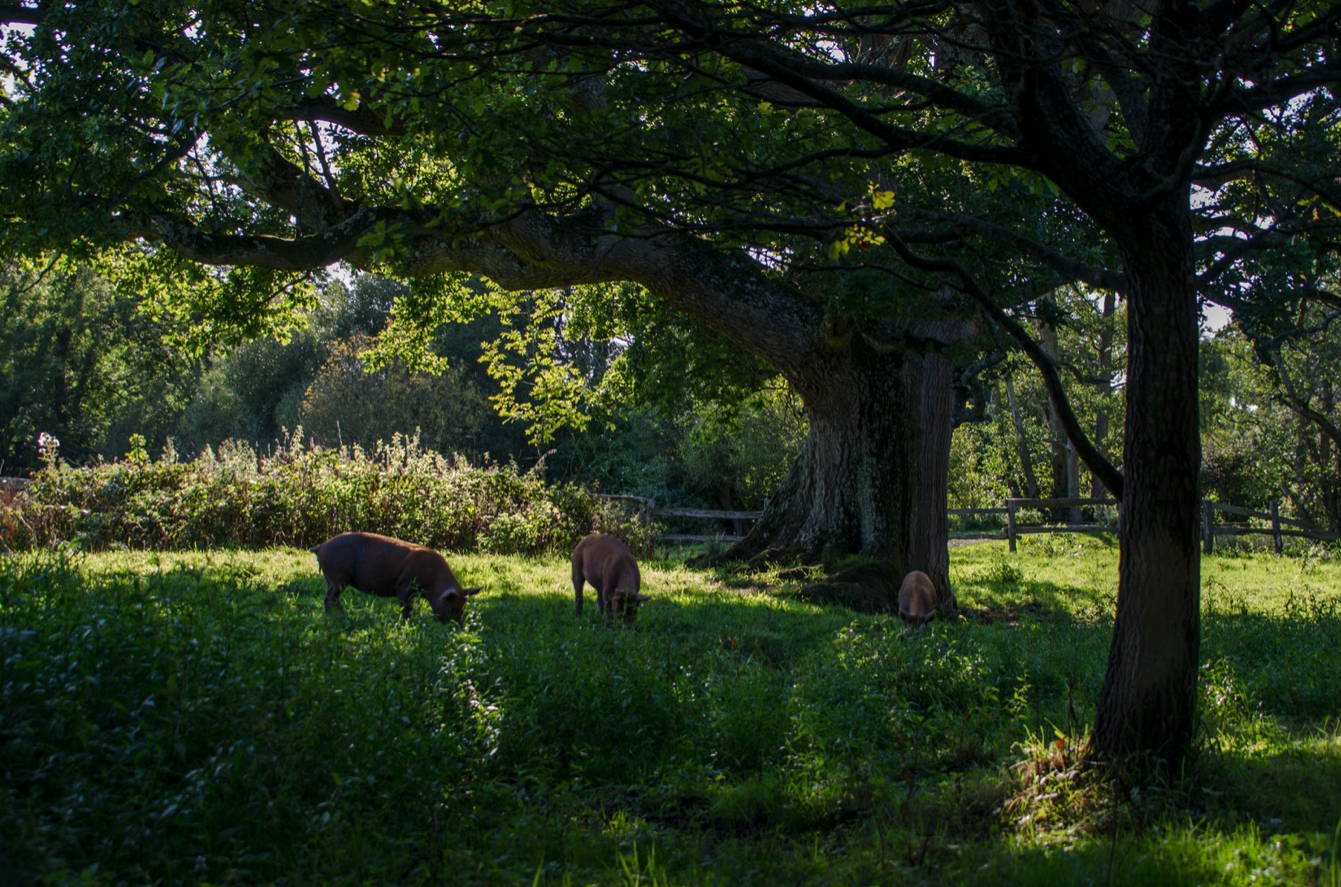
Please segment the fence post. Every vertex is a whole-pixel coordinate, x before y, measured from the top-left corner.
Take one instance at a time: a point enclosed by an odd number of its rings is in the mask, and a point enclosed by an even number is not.
[[[1016,503],[1012,500],[1006,500],[1007,514],[1007,522],[1006,531],[1008,542],[1008,549],[1011,553],[1016,551],[1015,527],[1016,521]]]
[[[1269,510],[1271,517],[1271,525],[1272,529],[1274,550],[1275,554],[1280,555],[1283,550],[1281,530],[1279,515],[1279,504],[1278,500],[1273,499],[1269,501]]]
[[[1202,500],[1203,540],[1203,553],[1208,554],[1213,552],[1214,546],[1213,513],[1213,506],[1211,502],[1207,500]]]

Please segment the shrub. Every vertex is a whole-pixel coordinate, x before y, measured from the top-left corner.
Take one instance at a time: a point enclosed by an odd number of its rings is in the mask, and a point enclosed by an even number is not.
[[[651,532],[603,513],[594,496],[576,486],[546,484],[537,471],[523,472],[512,462],[471,465],[460,456],[449,458],[421,447],[417,437],[397,435],[368,453],[358,447],[335,450],[303,446],[300,428],[270,455],[258,454],[247,445],[230,441],[190,462],[177,462],[170,453],[155,463],[138,449],[119,462],[77,467],[51,464],[38,473],[26,493],[0,507],[0,549],[29,549],[69,542],[86,549],[121,547],[156,549],[276,545],[311,546],[343,530],[381,532],[444,550],[481,550],[502,554],[533,554],[566,550],[594,527],[633,536],[632,543]]]

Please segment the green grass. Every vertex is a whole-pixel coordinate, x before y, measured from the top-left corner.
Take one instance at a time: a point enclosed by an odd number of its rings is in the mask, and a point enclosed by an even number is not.
[[[1307,884],[1341,886],[1341,563],[1331,557],[1215,556],[1204,561],[1203,726],[1193,767],[1178,785],[1137,791],[1088,783],[1074,768],[1103,672],[1116,588],[1116,549],[1100,540],[1060,536],[1027,539],[1014,556],[995,543],[953,549],[952,571],[964,618],[910,633],[895,619],[803,603],[778,575],[692,571],[667,560],[644,563],[646,603],[634,631],[601,626],[589,597],[586,618],[575,619],[566,559],[459,555],[448,558],[464,583],[485,585],[460,630],[434,622],[425,604],[403,625],[393,601],[347,592],[343,617],[322,614],[322,583],[306,550],[5,556],[0,567],[0,880],[44,884],[192,883],[367,884]]]

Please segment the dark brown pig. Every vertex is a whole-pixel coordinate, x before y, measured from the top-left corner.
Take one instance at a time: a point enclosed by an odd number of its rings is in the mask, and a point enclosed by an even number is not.
[[[928,575],[922,571],[912,570],[904,577],[899,592],[898,601],[900,618],[907,624],[913,626],[922,626],[933,618],[936,610],[936,594],[934,584]]]
[[[631,625],[635,620],[639,604],[649,599],[647,595],[640,594],[640,572],[634,557],[622,541],[610,535],[595,533],[583,538],[574,549],[572,556],[572,578],[575,595],[575,611],[579,617],[583,612],[583,582],[590,582],[597,593],[599,611],[608,618],[621,615],[625,623]]]
[[[431,549],[393,538],[371,533],[349,532],[335,536],[313,549],[327,584],[325,604],[327,610],[340,609],[339,596],[345,585],[378,596],[397,598],[402,606],[402,618],[408,620],[411,614],[415,593],[419,592],[427,599],[436,618],[444,623],[449,619],[462,624],[466,599],[480,591],[481,587],[463,588],[454,576],[443,557]]]

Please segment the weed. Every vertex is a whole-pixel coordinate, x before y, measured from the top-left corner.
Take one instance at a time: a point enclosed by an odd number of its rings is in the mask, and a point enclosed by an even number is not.
[[[1014,585],[1024,580],[1024,572],[1015,564],[1003,558],[995,561],[984,571],[980,575],[981,581],[1002,585]]]

